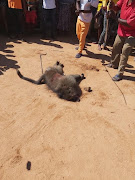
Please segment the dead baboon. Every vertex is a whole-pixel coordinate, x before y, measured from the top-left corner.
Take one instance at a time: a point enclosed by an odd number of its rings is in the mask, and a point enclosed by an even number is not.
[[[69,101],[73,101],[75,102],[81,100],[79,99],[82,93],[81,89],[80,89],[79,85],[82,80],[85,79],[84,74],[80,75],[77,74],[73,75],[64,75],[63,69],[64,67],[64,65],[57,61],[56,64],[53,65],[55,66],[49,67],[46,69],[44,74],[36,81],[32,79],[25,77],[21,74],[19,70],[17,70],[17,73],[19,77],[32,83],[37,84],[47,84],[48,87],[54,92],[58,95],[58,97]]]

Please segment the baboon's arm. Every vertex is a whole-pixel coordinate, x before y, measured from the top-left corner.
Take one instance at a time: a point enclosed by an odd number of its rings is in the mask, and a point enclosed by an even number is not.
[[[77,73],[76,75],[71,75],[77,80],[75,81],[79,84],[84,78],[85,80],[84,74],[78,75]]]

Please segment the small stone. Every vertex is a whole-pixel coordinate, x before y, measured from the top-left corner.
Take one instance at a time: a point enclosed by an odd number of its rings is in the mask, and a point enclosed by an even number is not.
[[[29,160],[27,163],[27,170],[30,170],[31,168],[31,162]]]

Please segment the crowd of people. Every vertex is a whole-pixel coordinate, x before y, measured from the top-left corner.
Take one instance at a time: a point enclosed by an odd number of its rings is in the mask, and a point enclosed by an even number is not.
[[[85,46],[86,37],[91,37],[92,32],[96,32],[95,37],[97,43],[97,47],[100,52],[103,49],[107,49],[106,45],[112,41],[113,47],[111,59],[111,63],[107,66],[113,68],[118,68],[118,74],[112,80],[117,81],[122,80],[125,67],[131,50],[135,45],[135,0],[0,0],[0,16],[2,21],[4,25],[5,31],[10,38],[19,38],[23,36],[25,32],[31,33],[35,27],[41,28],[42,38],[46,38],[46,36],[50,35],[53,40],[57,37],[57,32],[62,31],[68,32],[72,29],[71,24],[74,18],[76,23],[76,34],[79,41],[79,46],[77,47],[78,53],[76,54],[76,58],[80,58],[82,56],[82,52]]]
[[[77,18],[77,16],[75,12],[77,0],[0,0],[0,18],[1,22],[3,22],[6,33],[12,38],[20,37],[21,36],[26,32],[31,33],[34,29],[38,27],[41,31],[44,38],[47,36],[49,31],[51,32],[51,38],[55,38],[58,32],[68,32],[72,30]],[[86,35],[91,37],[91,30],[92,32],[96,31],[98,33],[94,35],[97,42],[97,40],[99,40],[99,44],[101,44],[103,40],[106,28],[107,27],[103,26],[104,22],[103,18],[105,10],[105,5],[104,1],[106,2],[106,0],[104,0],[98,1],[88,1],[90,5],[91,4],[96,2],[96,4],[93,15],[91,15],[91,21],[95,23],[88,28],[88,34]],[[114,34],[113,41],[116,34],[117,28],[117,19],[115,14],[113,18],[112,13],[111,14],[109,18],[109,24],[113,24],[114,28],[113,29],[111,25],[111,32],[107,33],[109,38],[108,38],[111,43],[111,39],[110,35]],[[101,31],[103,35],[99,38]],[[102,29],[105,30],[102,32]]]
[[[75,17],[75,13],[73,14],[75,10],[75,0],[0,0],[0,18],[4,25],[4,28],[6,32],[10,38],[16,38],[24,35],[24,33],[31,33],[35,28],[39,28],[41,31],[42,35],[45,39],[49,32],[52,38],[55,38],[57,34],[57,31],[70,31],[71,27],[71,21]],[[72,19],[72,13],[74,17]]]

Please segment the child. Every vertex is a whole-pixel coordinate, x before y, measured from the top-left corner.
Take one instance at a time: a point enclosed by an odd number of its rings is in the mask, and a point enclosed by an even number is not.
[[[27,4],[27,9],[25,19],[26,17],[26,23],[28,32],[31,32],[33,29],[37,24],[37,8],[38,0],[26,0]]]

